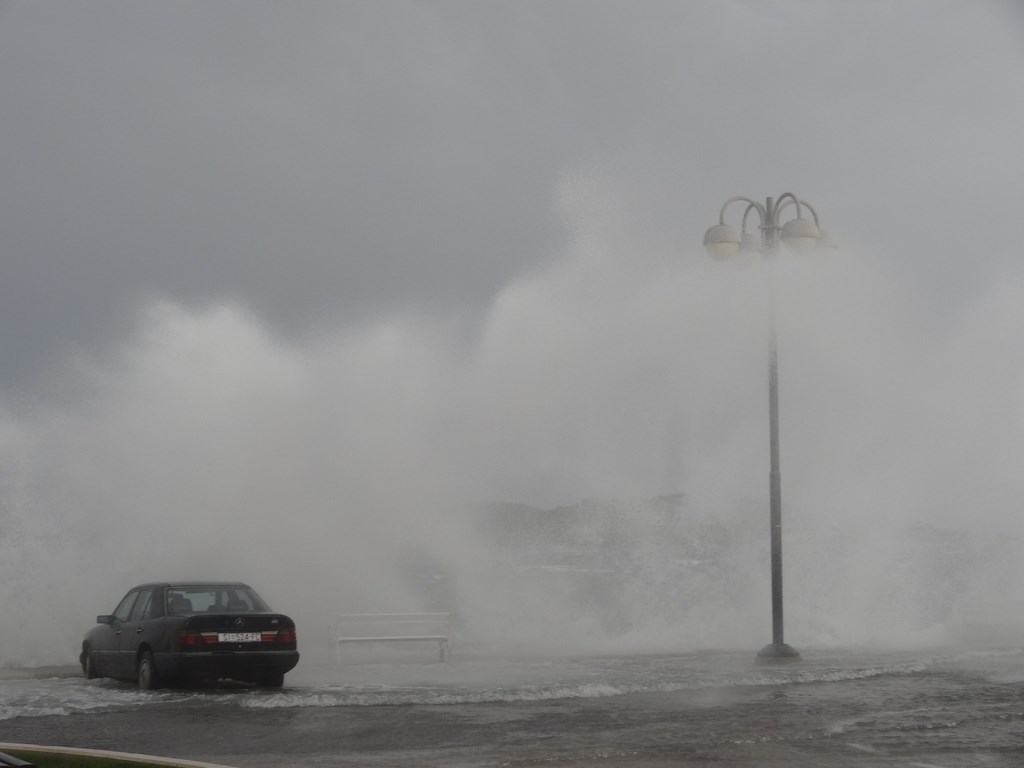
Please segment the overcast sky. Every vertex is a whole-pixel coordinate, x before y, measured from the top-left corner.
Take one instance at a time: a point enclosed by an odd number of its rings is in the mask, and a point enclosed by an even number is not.
[[[929,287],[936,305],[951,305],[1019,261],[1024,125],[1024,15],[1015,3],[940,0],[860,1],[641,0],[269,2],[6,1],[0,7],[0,243],[0,385],[15,393],[59,372],[63,360],[121,343],[153,298],[199,308],[223,301],[241,304],[285,338],[410,311],[448,317],[472,337],[474,323],[508,282],[546,262],[570,235],[557,203],[559,185],[579,174],[597,174],[614,193],[613,215],[631,229],[638,248],[689,257],[726,197],[796,192],[813,203],[837,238],[883,250]]]

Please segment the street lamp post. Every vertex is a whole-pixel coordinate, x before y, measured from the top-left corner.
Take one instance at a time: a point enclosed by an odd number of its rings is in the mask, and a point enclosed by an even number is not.
[[[776,256],[779,240],[796,251],[832,246],[826,233],[818,228],[818,216],[812,206],[789,192],[776,199],[769,197],[763,204],[745,197],[732,197],[721,207],[719,224],[707,229],[703,243],[713,258],[725,260],[740,254],[760,254],[763,260],[770,261]],[[772,597],[772,641],[758,653],[758,660],[763,662],[796,661],[801,657],[794,648],[784,642],[782,560],[781,491],[778,391],[778,359],[774,299],[773,294],[770,306],[769,329],[769,370],[770,490],[771,591]],[[726,208],[737,202],[746,204],[740,231],[725,223]],[[751,211],[757,211],[760,221],[760,239],[747,232],[747,220]],[[780,213],[791,205],[795,206],[797,217],[780,225]],[[805,209],[811,213],[813,220],[803,218],[802,214]]]

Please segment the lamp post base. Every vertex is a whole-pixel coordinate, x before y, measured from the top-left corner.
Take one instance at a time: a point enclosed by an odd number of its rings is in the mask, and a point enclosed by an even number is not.
[[[771,643],[759,651],[756,658],[757,664],[778,664],[796,662],[801,660],[800,654],[791,646],[785,643]]]

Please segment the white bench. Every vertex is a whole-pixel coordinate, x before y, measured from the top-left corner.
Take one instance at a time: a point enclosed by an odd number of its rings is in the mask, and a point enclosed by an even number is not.
[[[438,643],[440,659],[443,663],[450,656],[449,641],[450,613],[402,613],[398,614],[341,614],[330,632],[330,659],[336,664],[340,659],[342,644],[356,642],[434,641]]]

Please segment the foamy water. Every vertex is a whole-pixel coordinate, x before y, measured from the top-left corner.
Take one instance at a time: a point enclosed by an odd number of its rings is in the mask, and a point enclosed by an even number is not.
[[[129,683],[68,677],[0,681],[0,719],[114,711],[181,703],[199,707],[234,707],[260,709],[473,704],[499,702],[537,702],[608,697],[644,693],[778,686],[864,680],[879,677],[908,677],[934,669],[962,668],[998,682],[1024,681],[1024,650],[1011,650],[947,653],[805,653],[802,663],[780,667],[756,667],[752,654],[701,654],[502,659],[477,657],[441,664],[416,661],[358,663],[335,665],[302,665],[287,676],[284,690],[270,691],[228,685],[197,691],[169,689],[151,693],[139,692]]]

